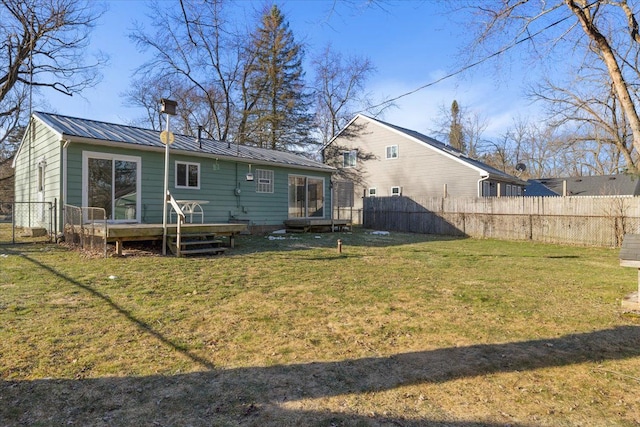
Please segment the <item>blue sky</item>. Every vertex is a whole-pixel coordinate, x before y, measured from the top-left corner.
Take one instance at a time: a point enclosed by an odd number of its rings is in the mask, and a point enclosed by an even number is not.
[[[388,1],[364,7],[364,0],[345,2],[329,0],[290,0],[277,3],[284,13],[297,40],[305,44],[308,58],[329,43],[344,55],[359,55],[368,57],[378,71],[369,79],[368,90],[375,99],[394,98],[438,79],[458,69],[463,59],[459,53],[471,35],[453,21],[457,18],[442,13],[439,3],[433,0]],[[391,123],[431,135],[435,127],[434,121],[443,107],[448,108],[454,99],[469,111],[478,114],[488,122],[485,138],[496,138],[512,125],[514,116],[531,116],[532,107],[522,94],[524,80],[512,64],[508,68],[512,74],[504,74],[499,79],[495,77],[496,70],[489,65],[483,65],[397,100],[397,107],[387,111],[382,119]],[[92,34],[92,43],[88,53],[99,49],[110,56],[109,66],[103,70],[103,80],[99,85],[84,92],[82,96],[69,97],[48,93],[44,94],[51,110],[66,115],[126,124],[130,117],[140,115],[133,109],[126,106],[121,94],[128,89],[133,72],[145,59],[128,38],[134,21],[145,22],[148,11],[144,0],[106,0],[108,8]],[[263,9],[264,1],[243,0],[229,5],[237,8],[240,15],[254,16],[254,11]]]

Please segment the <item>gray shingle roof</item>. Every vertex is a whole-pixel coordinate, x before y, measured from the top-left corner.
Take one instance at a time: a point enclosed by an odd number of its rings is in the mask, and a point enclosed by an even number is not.
[[[640,195],[640,180],[637,176],[622,174],[615,175],[591,176],[555,178],[543,178],[535,180],[562,196],[564,184],[566,181],[567,196],[592,196],[615,195]]]
[[[70,139],[79,138],[99,141],[130,144],[141,147],[165,148],[160,139],[160,131],[136,127],[65,116],[51,113],[36,112],[32,115],[63,136]],[[237,145],[206,138],[199,139],[185,135],[175,134],[175,142],[170,146],[172,151],[180,151],[234,159],[247,163],[255,162],[270,163],[300,168],[330,171],[335,169],[297,154],[242,145]]]
[[[560,195],[549,188],[537,180],[531,179],[527,181],[527,185],[524,189],[524,196],[538,197],[543,196],[545,197],[558,196]]]

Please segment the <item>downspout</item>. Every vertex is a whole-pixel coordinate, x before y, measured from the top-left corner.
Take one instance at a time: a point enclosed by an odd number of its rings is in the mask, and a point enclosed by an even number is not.
[[[329,190],[330,188],[329,195],[330,195],[329,208],[331,224],[331,230],[333,233],[334,229],[334,214],[333,210],[334,200],[334,187],[332,177],[330,177],[329,182]]]
[[[487,176],[482,177],[479,179],[477,184],[478,198],[481,198],[482,196],[482,182],[488,179],[489,177],[489,175],[485,175]]]
[[[59,230],[63,230],[62,225],[63,227],[65,219],[63,214],[65,211],[65,206],[67,203],[67,174],[68,152],[68,147],[71,142],[68,138],[67,140],[63,140],[64,143],[62,147],[62,156],[61,181],[61,186],[60,190],[61,192],[60,197],[61,203],[59,207],[59,214],[58,218],[61,223],[57,224],[60,226]]]

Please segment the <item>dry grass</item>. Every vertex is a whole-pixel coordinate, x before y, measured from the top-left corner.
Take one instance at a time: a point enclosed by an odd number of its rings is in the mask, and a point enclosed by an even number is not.
[[[640,320],[620,314],[620,299],[636,288],[637,271],[619,267],[615,250],[467,239],[461,240],[402,234],[374,235],[359,231],[352,234],[289,235],[283,240],[241,236],[233,253],[221,257],[180,259],[155,256],[92,258],[54,246],[0,247],[0,425],[91,425],[404,426],[441,425],[445,426],[638,425],[640,421]],[[344,240],[343,253],[336,252],[336,238]]]

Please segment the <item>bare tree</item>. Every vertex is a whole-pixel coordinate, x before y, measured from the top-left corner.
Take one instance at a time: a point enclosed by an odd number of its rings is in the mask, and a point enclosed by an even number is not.
[[[369,59],[357,56],[345,57],[332,49],[329,43],[312,62],[315,72],[315,125],[321,137],[322,146],[328,143],[354,116],[356,111],[366,110],[371,103],[369,94],[365,93],[365,85],[369,77],[375,70]]]
[[[633,144],[632,134],[627,118],[622,111],[617,97],[603,74],[594,70],[588,77],[577,76],[574,84],[560,85],[548,80],[531,92],[533,97],[544,101],[550,118],[550,125],[560,128],[569,126],[573,129],[566,142],[567,148],[574,153],[582,151],[585,159],[589,160],[589,168],[593,174],[611,174],[626,171],[638,174],[638,153]]]
[[[240,81],[246,57],[241,41],[242,37],[232,30],[226,20],[220,0],[205,0],[197,2],[182,0],[171,7],[157,1],[150,4],[150,14],[155,32],[151,33],[140,25],[130,36],[142,51],[150,51],[153,58],[138,69],[136,86],[150,86],[155,98],[159,95],[175,98],[180,104],[181,116],[179,125],[185,133],[191,133],[201,124],[209,136],[222,140],[232,140],[238,132],[234,128],[239,107],[237,103]],[[145,108],[151,125],[155,126],[157,117],[151,113],[151,99],[134,88],[126,94],[129,100]]]
[[[600,64],[605,72],[606,79],[601,82],[602,87],[609,87],[620,114],[616,117],[623,117],[630,132],[631,145],[636,152],[640,149],[640,118],[636,108],[639,98],[633,83],[640,75],[638,60],[640,53],[640,37],[636,16],[639,5],[630,3],[626,0],[556,0],[540,2],[520,1],[487,0],[478,5],[477,1],[469,1],[468,6],[474,13],[473,22],[480,25],[472,50],[476,55],[487,57],[487,52],[502,53],[514,47],[526,44],[531,48],[529,57],[533,63],[566,63],[574,75],[587,73],[588,69],[567,60],[580,52],[583,57],[582,65],[590,62]],[[638,172],[638,156],[631,156],[629,167],[629,171]]]
[[[4,141],[9,133],[24,120],[28,111],[27,104],[33,89],[52,89],[67,95],[78,94],[83,90],[96,84],[100,80],[99,67],[105,64],[105,58],[98,56],[91,62],[87,62],[88,58],[86,50],[89,44],[89,35],[101,13],[92,2],[77,0],[3,0],[0,4],[0,89],[0,141]]]

